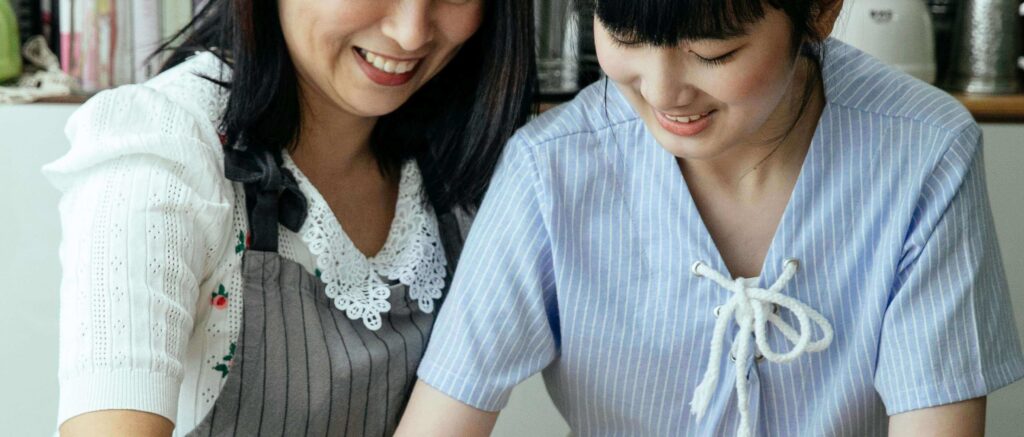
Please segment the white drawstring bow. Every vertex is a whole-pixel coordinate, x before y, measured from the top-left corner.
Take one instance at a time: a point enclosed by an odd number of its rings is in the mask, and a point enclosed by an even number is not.
[[[749,389],[746,374],[750,352],[750,337],[752,333],[757,348],[764,358],[776,363],[784,363],[794,360],[806,352],[817,352],[829,347],[833,337],[833,330],[828,320],[818,312],[800,301],[785,295],[780,292],[795,275],[799,265],[796,259],[786,259],[783,265],[783,273],[769,289],[756,288],[754,280],[743,278],[729,279],[700,261],[694,263],[691,270],[696,276],[708,278],[734,293],[721,308],[714,328],[708,365],[702,381],[695,390],[691,404],[691,411],[699,422],[705,413],[717,385],[720,369],[717,362],[721,357],[725,333],[730,319],[734,319],[740,328],[734,339],[731,352],[735,356],[737,401],[740,418],[739,437],[748,437],[752,434],[749,419]],[[778,353],[771,349],[766,340],[768,323],[772,324],[794,345],[788,352]],[[795,315],[799,323],[799,330],[795,329],[772,310],[773,307],[787,309]],[[824,336],[819,340],[811,341],[812,332],[811,321],[818,325]]]

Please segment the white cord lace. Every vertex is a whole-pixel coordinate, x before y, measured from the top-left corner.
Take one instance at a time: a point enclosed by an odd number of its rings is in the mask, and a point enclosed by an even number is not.
[[[725,333],[729,323],[733,319],[740,328],[734,339],[731,352],[735,357],[737,402],[740,418],[739,436],[747,437],[751,435],[749,404],[749,392],[746,364],[750,356],[750,338],[753,333],[757,350],[768,360],[777,363],[784,363],[794,360],[806,352],[817,352],[829,347],[833,337],[833,330],[828,320],[818,312],[798,300],[780,293],[796,273],[799,263],[794,259],[787,259],[784,263],[782,274],[769,289],[756,288],[756,281],[744,278],[730,279],[700,261],[696,262],[691,269],[694,275],[710,279],[733,294],[720,309],[713,333],[709,361],[702,381],[696,389],[691,404],[691,411],[699,422],[705,413],[717,385],[720,369],[717,364],[722,352]],[[768,322],[772,324],[794,345],[790,351],[777,354],[766,342]],[[795,329],[773,311],[773,307],[786,308],[794,314],[799,322],[799,331]],[[811,341],[812,332],[811,321],[815,322],[824,335],[819,340]]]
[[[284,154],[284,166],[292,171],[308,200],[309,208],[307,219],[299,233],[314,257],[328,296],[334,300],[335,306],[353,320],[361,318],[368,329],[377,330],[381,327],[381,314],[390,311],[390,288],[383,278],[398,281],[408,287],[409,298],[416,300],[421,311],[428,313],[433,311],[435,300],[441,297],[445,282],[447,260],[440,240],[437,219],[422,190],[422,181],[417,164],[412,160],[403,166],[395,215],[386,242],[378,254],[370,258],[362,254],[344,231],[325,200],[295,165],[290,156]]]

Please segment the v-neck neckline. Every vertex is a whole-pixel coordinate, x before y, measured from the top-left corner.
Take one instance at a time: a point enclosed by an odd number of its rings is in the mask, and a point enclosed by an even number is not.
[[[379,264],[380,260],[388,258],[396,249],[394,246],[399,243],[397,234],[402,230],[397,220],[400,214],[405,214],[407,207],[405,200],[408,196],[412,183],[408,166],[416,165],[414,161],[405,162],[401,168],[399,186],[395,204],[394,216],[389,226],[385,241],[379,250],[374,255],[368,255],[360,250],[354,243],[346,230],[316,186],[306,176],[294,161],[290,154],[285,150],[282,154],[283,165],[291,171],[299,183],[300,187],[305,187],[305,194],[311,198],[307,199],[321,206],[327,219],[324,225],[330,227],[337,226],[338,234],[342,237],[345,248],[354,251],[361,260],[373,265]]]
[[[811,165],[821,152],[824,122],[830,111],[830,106],[826,100],[811,138],[811,142],[805,155],[796,181],[791,190],[782,214],[776,226],[764,258],[760,263],[761,267],[756,277],[763,283],[768,276],[777,276],[777,271],[782,265],[776,266],[773,260],[779,257],[778,252],[783,249],[783,239],[788,229],[795,229],[796,211],[806,199],[801,194],[807,192],[809,179],[813,177]],[[682,194],[676,198],[682,203],[681,210],[691,217],[698,229],[699,237],[703,242],[702,247],[706,248],[710,259],[691,261],[704,261],[729,278],[738,279],[727,266],[719,248],[698,208],[689,186],[677,162],[676,157],[662,148],[665,157],[671,166],[669,173],[672,185]],[[648,131],[647,137],[651,147],[661,147]],[[783,258],[796,256],[796,254],[784,254]]]

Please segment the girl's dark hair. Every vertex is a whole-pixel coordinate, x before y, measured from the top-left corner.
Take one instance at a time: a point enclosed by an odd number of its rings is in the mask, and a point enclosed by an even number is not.
[[[371,136],[371,148],[385,173],[393,172],[407,159],[417,159],[429,199],[439,215],[456,207],[472,208],[479,205],[506,140],[529,118],[536,84],[536,69],[534,60],[532,2],[519,0],[489,0],[484,2],[483,20],[478,31],[469,39],[446,67],[396,111],[380,118]],[[300,99],[295,69],[286,46],[278,15],[278,0],[210,0],[190,23],[160,49],[171,52],[163,70],[182,62],[197,51],[211,51],[232,68],[227,82],[207,78],[230,90],[220,129],[227,139],[227,146],[238,150],[271,151],[280,159],[280,150],[294,146],[301,132]],[[176,47],[173,41],[184,41]]]
[[[767,6],[780,10],[789,17],[793,25],[794,50],[798,49],[803,40],[821,40],[828,35],[818,35],[813,22],[817,17],[820,0],[582,0],[591,2],[597,17],[609,31],[625,40],[659,46],[676,45],[684,41],[702,39],[723,39],[743,35],[747,26],[764,18]]]
[[[838,0],[578,0],[590,2],[597,17],[607,30],[618,38],[626,41],[657,46],[675,46],[682,42],[703,39],[724,39],[744,35],[748,26],[764,18],[767,6],[785,12],[792,24],[792,53],[793,57],[805,55],[820,68],[825,55],[821,42],[829,35],[820,35],[814,22],[818,17],[823,5],[830,4]],[[788,130],[776,139],[781,141],[791,133],[809,105],[815,89],[820,83],[820,75],[813,75],[804,90],[796,118]]]

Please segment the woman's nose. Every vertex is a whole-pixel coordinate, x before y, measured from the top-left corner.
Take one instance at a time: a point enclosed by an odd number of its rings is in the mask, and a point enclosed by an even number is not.
[[[382,29],[384,34],[398,43],[403,50],[410,52],[418,50],[428,43],[433,40],[432,4],[432,0],[397,0],[383,20]]]

